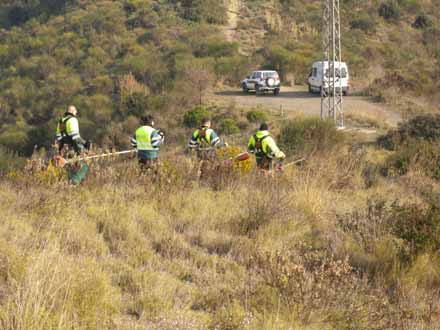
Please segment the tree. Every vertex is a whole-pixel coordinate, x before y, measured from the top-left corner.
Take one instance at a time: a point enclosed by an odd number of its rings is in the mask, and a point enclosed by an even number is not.
[[[206,91],[212,86],[214,79],[211,69],[205,62],[201,61],[193,61],[190,65],[186,66],[184,70],[184,76],[188,79],[189,83],[193,86],[197,93],[200,106],[203,102],[202,99]]]

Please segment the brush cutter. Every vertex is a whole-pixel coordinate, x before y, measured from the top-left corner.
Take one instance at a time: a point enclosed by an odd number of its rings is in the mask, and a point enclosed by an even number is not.
[[[55,156],[53,159],[54,165],[57,167],[63,167],[66,165],[74,163],[80,161],[89,160],[107,157],[116,156],[125,154],[129,154],[137,152],[137,150],[126,150],[128,151],[123,151],[108,153],[97,155],[81,157],[78,157],[67,160],[63,157],[60,155]]]
[[[230,158],[224,160],[224,164],[226,165],[230,165],[234,162],[240,162],[248,160],[250,157],[248,152],[243,152],[234,157],[230,157]]]
[[[247,152],[243,152],[239,154],[232,159],[231,157],[231,160],[238,162],[240,162],[248,160],[250,157],[249,153]]]

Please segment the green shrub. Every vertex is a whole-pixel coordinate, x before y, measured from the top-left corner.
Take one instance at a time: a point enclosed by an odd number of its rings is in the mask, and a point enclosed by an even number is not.
[[[394,150],[398,149],[402,145],[414,142],[416,140],[425,140],[431,142],[436,141],[440,139],[440,115],[427,114],[417,116],[399,125],[398,129],[390,131],[385,135],[378,138],[378,144],[387,149]]]
[[[240,132],[240,128],[237,125],[234,119],[230,118],[224,118],[224,119],[220,121],[220,132],[224,133],[225,134],[236,134]]]
[[[427,207],[420,205],[395,206],[391,223],[393,234],[402,239],[409,245],[411,255],[417,254],[428,250],[437,251],[440,247],[440,236],[438,235],[440,228],[440,209],[436,202]]]
[[[396,1],[392,0],[381,4],[378,11],[380,16],[387,20],[397,20],[400,16],[400,9],[399,5]]]
[[[368,16],[364,16],[353,20],[350,23],[350,27],[353,29],[358,29],[368,33],[369,32],[374,32],[375,30],[375,26],[376,26],[375,22],[372,18]]]
[[[128,114],[130,115],[139,116],[143,115],[143,114],[147,108],[148,96],[147,96],[142,93],[133,93],[133,94],[129,96],[124,100],[125,102],[124,106],[126,109]]]
[[[193,128],[198,126],[203,118],[209,118],[211,115],[207,108],[203,106],[196,106],[195,108],[185,113],[184,116],[183,121],[184,125],[190,128]]]
[[[247,111],[246,116],[247,120],[252,123],[260,123],[265,122],[268,120],[268,116],[262,111],[256,110],[252,110],[248,112]]]
[[[24,151],[25,146],[29,144],[27,133],[26,131],[20,128],[13,129],[12,127],[8,127],[0,133],[0,145],[1,145],[10,150],[17,151]]]
[[[417,16],[412,26],[417,29],[424,29],[428,27],[432,26],[432,19],[426,15],[424,14],[422,14]]]
[[[289,153],[298,154],[309,154],[313,152],[322,152],[330,150],[339,145],[344,141],[344,137],[343,133],[337,130],[333,121],[323,121],[317,118],[308,118],[304,119],[298,119],[287,122],[282,129],[279,138],[280,146]]]

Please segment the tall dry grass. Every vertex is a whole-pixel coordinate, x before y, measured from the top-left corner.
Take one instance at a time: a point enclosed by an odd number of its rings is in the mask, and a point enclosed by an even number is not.
[[[440,191],[438,182],[420,172],[412,172],[400,177],[385,177],[381,168],[387,164],[387,156],[380,148],[343,142],[336,152],[316,152],[302,165],[286,169],[285,173],[269,178],[252,171],[239,172],[217,171],[197,179],[197,163],[173,151],[162,154],[164,165],[158,177],[140,173],[134,160],[122,159],[92,164],[90,175],[84,184],[76,187],[67,185],[61,172],[14,172],[0,179],[0,326],[6,330],[73,329],[229,330],[364,329],[434,329],[439,326],[439,280],[440,264],[432,245],[423,245],[417,250],[411,249],[429,222],[427,217],[419,216],[420,231],[408,231],[412,218],[405,217],[416,203],[431,220],[436,217],[435,208],[426,197],[426,189],[417,188],[416,182],[429,183],[433,191]],[[436,242],[437,233],[430,231],[431,242]]]

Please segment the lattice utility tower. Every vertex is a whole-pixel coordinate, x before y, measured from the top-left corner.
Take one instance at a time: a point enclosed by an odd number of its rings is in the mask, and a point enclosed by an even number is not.
[[[323,51],[322,66],[323,72],[322,76],[321,101],[321,119],[332,118],[338,128],[344,128],[344,121],[342,96],[341,65],[341,33],[339,0],[323,0],[322,36],[322,47]]]

